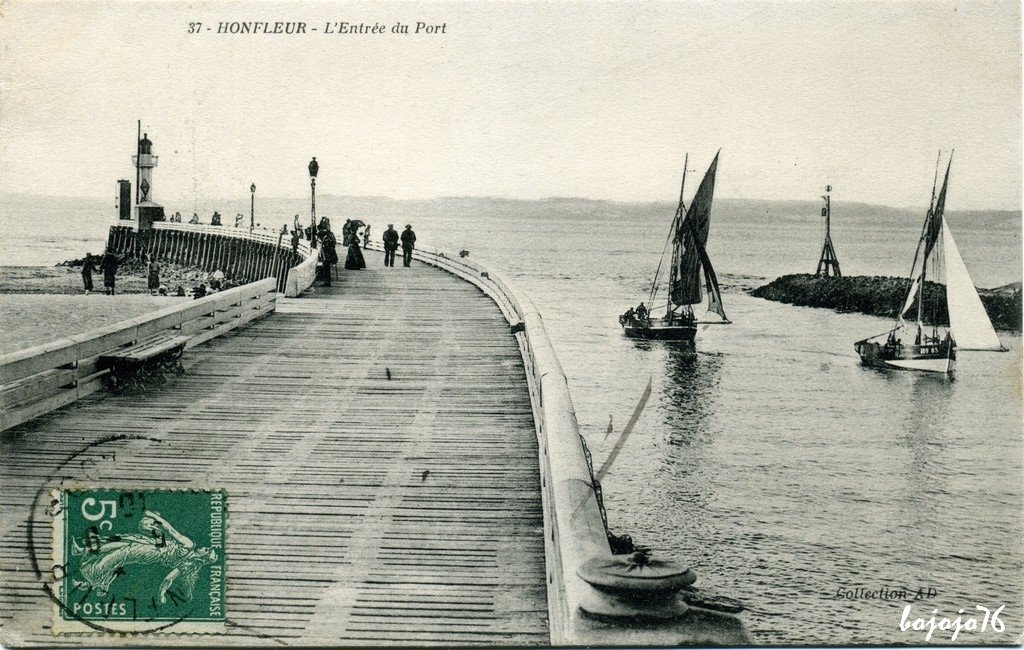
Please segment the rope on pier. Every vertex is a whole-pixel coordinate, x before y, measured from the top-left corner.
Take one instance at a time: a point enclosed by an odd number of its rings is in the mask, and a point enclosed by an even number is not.
[[[585,439],[582,434],[578,434],[582,446],[591,480],[591,486],[594,492],[610,548],[613,555],[620,555],[629,554],[639,551],[650,552],[646,549],[641,549],[635,546],[630,534],[618,535],[611,532],[608,522],[607,513],[603,501],[603,491],[600,481],[596,478],[593,465],[592,456]]]

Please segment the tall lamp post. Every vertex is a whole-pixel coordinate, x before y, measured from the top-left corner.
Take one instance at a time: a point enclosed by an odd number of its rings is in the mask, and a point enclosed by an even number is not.
[[[250,187],[251,195],[251,202],[250,225],[250,233],[254,230],[255,225],[254,216],[254,196],[256,188],[255,184],[253,182]]]
[[[315,248],[317,244],[316,237],[315,201],[315,191],[316,179],[318,172],[319,166],[314,156],[308,166],[311,184],[311,229],[310,246]]]

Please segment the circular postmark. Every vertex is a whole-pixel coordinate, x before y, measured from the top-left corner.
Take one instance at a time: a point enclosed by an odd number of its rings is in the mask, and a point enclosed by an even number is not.
[[[222,632],[225,624],[225,551],[226,493],[220,490],[109,487],[118,452],[134,443],[163,443],[160,439],[139,435],[111,435],[86,445],[65,458],[37,490],[28,514],[27,529],[31,567],[53,605],[53,633],[84,632],[116,634],[174,632]],[[52,525],[52,545],[40,539],[40,530],[49,521]]]

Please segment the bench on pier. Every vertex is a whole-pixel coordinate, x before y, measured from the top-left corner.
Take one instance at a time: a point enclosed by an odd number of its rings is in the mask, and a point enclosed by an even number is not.
[[[162,332],[113,351],[100,355],[98,361],[101,368],[109,369],[108,382],[112,389],[119,390],[131,387],[142,387],[152,382],[162,383],[166,372],[182,373],[181,357],[190,337],[173,332]]]

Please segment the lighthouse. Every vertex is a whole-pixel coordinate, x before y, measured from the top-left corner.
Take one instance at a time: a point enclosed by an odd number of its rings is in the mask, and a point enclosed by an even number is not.
[[[150,228],[153,221],[164,221],[164,208],[153,201],[153,170],[157,165],[158,157],[152,154],[152,141],[148,138],[148,134],[144,134],[138,141],[137,154],[131,158],[137,171],[136,182],[136,217],[138,224],[138,230],[142,231]]]
[[[152,154],[152,142],[148,138],[148,134],[144,134],[138,144],[138,154],[133,157],[133,162],[138,170],[138,176],[136,200],[136,204],[140,205],[144,202],[151,201],[152,191],[152,180],[153,170],[157,165],[158,157]]]

